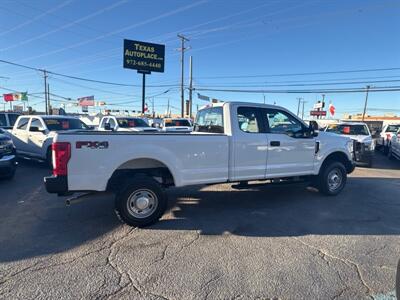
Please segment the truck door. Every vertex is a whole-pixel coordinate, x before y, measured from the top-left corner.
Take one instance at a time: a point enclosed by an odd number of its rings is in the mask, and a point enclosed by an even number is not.
[[[46,128],[45,127],[41,120],[37,118],[32,118],[32,119],[29,126],[29,134],[28,149],[31,154],[35,156],[42,156],[43,153],[46,154],[46,150],[43,150],[43,144],[46,138],[46,136],[44,132]]]
[[[309,174],[313,173],[315,153],[315,138],[311,136],[306,126],[295,117],[286,111],[278,109],[268,109],[263,109],[264,122],[268,125],[268,158],[266,172],[266,178]]]
[[[254,107],[238,106],[237,109],[237,113],[232,114],[232,126],[236,127],[233,137],[233,180],[264,179],[266,170],[268,145],[268,138],[262,119],[262,108]]]
[[[17,152],[24,153],[30,152],[28,150],[28,131],[27,131],[30,118],[28,117],[19,117],[18,122],[12,131],[12,138],[14,143],[17,150]]]

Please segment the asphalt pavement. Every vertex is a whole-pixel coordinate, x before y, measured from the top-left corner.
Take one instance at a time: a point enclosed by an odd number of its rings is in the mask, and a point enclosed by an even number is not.
[[[229,184],[168,189],[169,210],[159,223],[144,229],[131,228],[120,223],[113,211],[113,195],[107,194],[90,196],[82,202],[66,207],[63,199],[45,192],[43,179],[50,171],[40,163],[21,161],[14,181],[0,181],[0,299],[75,299],[79,298],[144,299],[389,299],[395,299],[395,271],[400,252],[400,161],[391,161],[377,153],[373,169],[357,168],[348,180],[346,189],[338,197],[325,197],[303,185],[287,186],[257,186],[235,191]]]

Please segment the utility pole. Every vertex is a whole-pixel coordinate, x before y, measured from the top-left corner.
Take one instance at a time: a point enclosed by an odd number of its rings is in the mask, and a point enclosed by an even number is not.
[[[47,95],[48,93],[47,97],[48,105],[47,104],[48,108],[48,114],[51,115],[52,115],[52,109],[50,101],[50,96],[49,83],[47,83]]]
[[[170,100],[168,97],[167,104],[167,117],[170,117]]]
[[[263,104],[267,103],[266,102],[265,94],[263,94]]]
[[[154,98],[153,96],[152,103],[152,110],[153,118],[155,118],[154,102]]]
[[[192,97],[193,79],[192,77],[193,73],[193,61],[192,56],[190,56],[189,65],[190,65],[189,76],[189,111],[188,113],[190,118],[192,118]]]
[[[300,106],[301,100],[304,98],[299,97],[297,98],[298,102],[297,115],[298,116],[299,116],[300,110]]]
[[[176,35],[181,39],[181,50],[180,48],[181,54],[181,117],[184,117],[184,53],[186,49],[184,45],[185,41],[189,41],[190,40],[180,34]]]
[[[304,101],[303,99],[302,104],[302,115],[301,119],[304,120],[304,106],[307,101]]]
[[[47,71],[45,70],[43,70],[44,81],[45,93],[44,91],[45,95],[45,113],[47,116],[48,112],[48,99],[47,95],[48,97],[47,90],[48,87],[47,82],[47,76],[48,78]]]
[[[362,121],[364,121],[365,116],[367,107],[368,97],[370,87],[368,84],[366,87],[366,95],[364,107],[362,118]]]

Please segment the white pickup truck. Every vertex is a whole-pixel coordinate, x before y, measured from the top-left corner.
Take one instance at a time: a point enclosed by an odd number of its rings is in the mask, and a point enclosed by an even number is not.
[[[99,125],[98,130],[118,131],[122,131],[129,132],[127,131],[136,132],[155,132],[159,131],[158,129],[151,127],[147,124],[145,120],[136,117],[114,116],[106,116],[101,119]]]
[[[191,185],[233,182],[245,182],[253,180],[268,180],[272,182],[290,181],[297,179],[309,180],[325,195],[336,195],[345,187],[348,172],[352,172],[355,166],[352,155],[353,143],[349,138],[323,132],[315,133],[311,123],[309,127],[300,119],[284,108],[270,105],[235,102],[217,103],[198,112],[192,133],[186,134],[163,133],[101,132],[59,133],[54,138],[53,151],[54,163],[53,176],[45,177],[45,185],[48,192],[63,195],[74,192],[85,191],[111,191],[116,193],[116,212],[123,221],[132,226],[145,226],[156,222],[163,214],[167,206],[167,201],[164,191],[165,187],[174,186],[179,187]]]
[[[46,115],[20,115],[16,121],[11,131],[11,137],[15,145],[17,154],[21,156],[42,160],[46,161],[50,166],[52,163],[51,147],[55,133],[59,131],[86,130],[90,128],[77,118],[70,116]]]

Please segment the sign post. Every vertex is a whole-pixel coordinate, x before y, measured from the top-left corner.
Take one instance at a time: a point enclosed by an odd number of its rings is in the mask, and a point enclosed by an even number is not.
[[[165,45],[149,43],[124,39],[124,57],[123,66],[124,68],[133,69],[137,70],[137,72],[143,75],[142,84],[142,112],[144,115],[145,109],[145,74],[151,74],[151,72],[164,72],[165,54]]]

